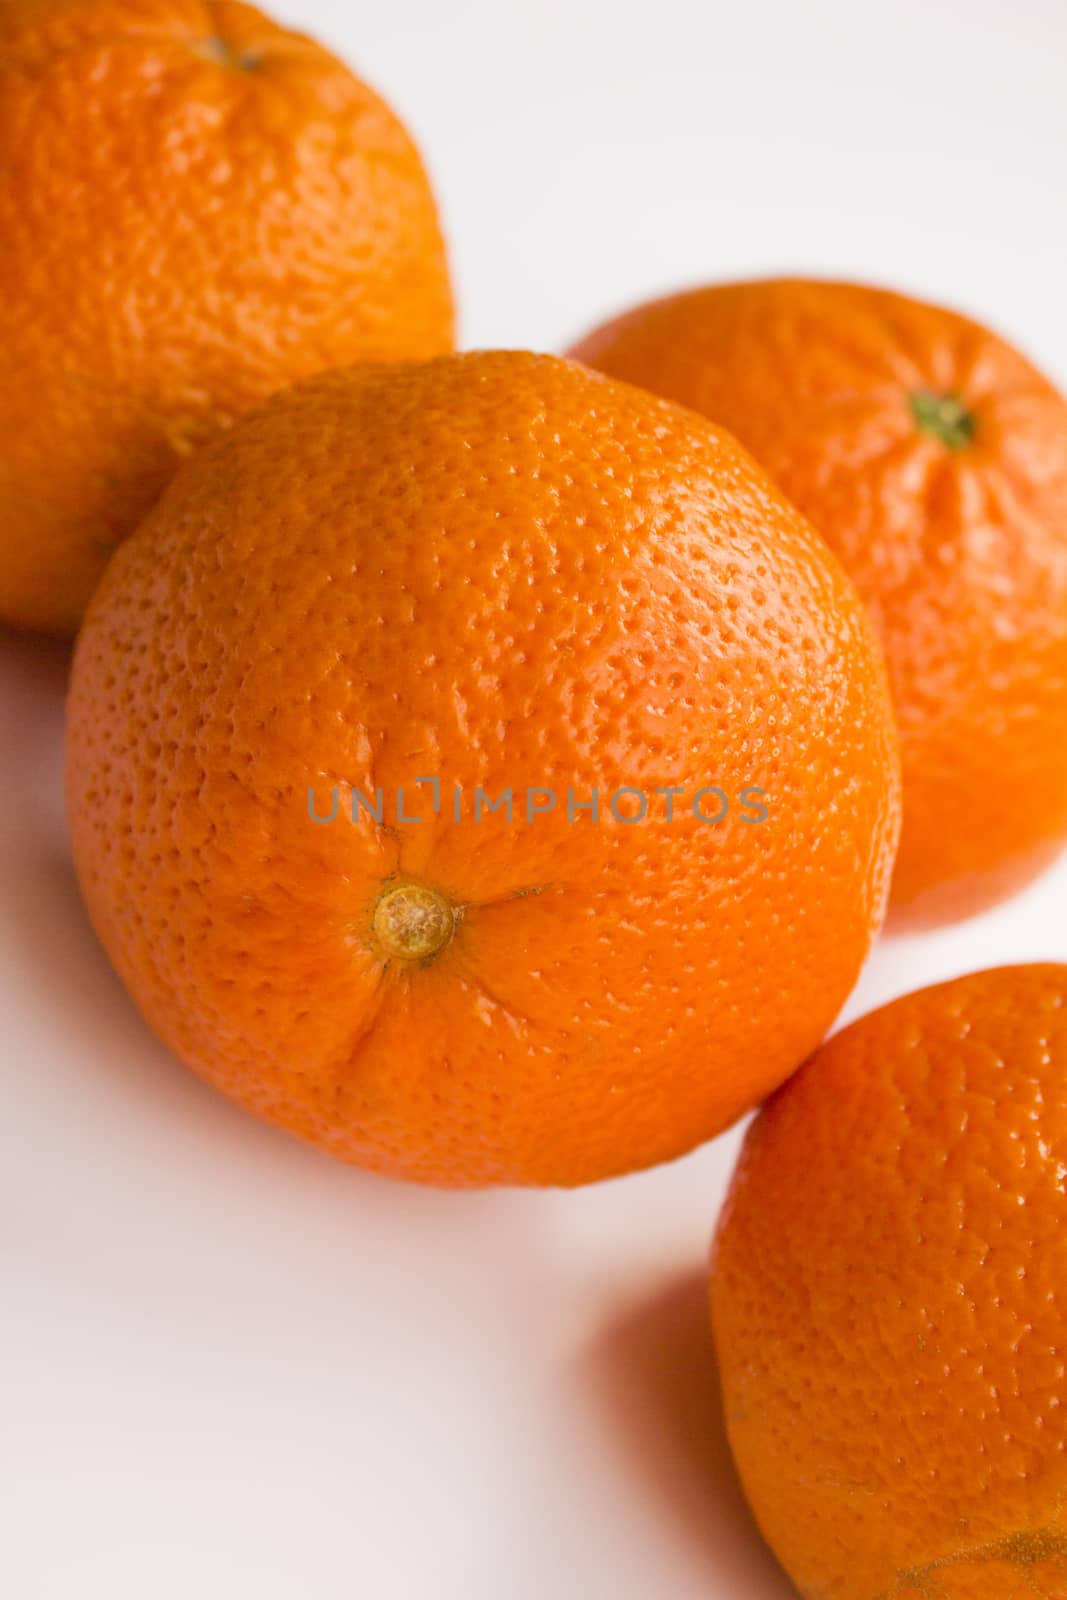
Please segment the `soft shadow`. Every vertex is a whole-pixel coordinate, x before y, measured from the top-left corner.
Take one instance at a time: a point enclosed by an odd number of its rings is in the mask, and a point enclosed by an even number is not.
[[[68,642],[0,626],[0,746],[3,783],[0,787],[0,856],[17,858],[24,849],[35,850],[46,840],[51,846],[64,837],[62,783],[63,710],[70,665],[71,646]]]
[[[9,864],[5,879],[2,916],[10,925],[14,977],[21,990],[50,1022],[50,1027],[92,1042],[94,1057],[106,1074],[129,1091],[167,1096],[172,1101],[211,1106],[215,1099],[200,1081],[181,1070],[176,1059],[154,1037],[112,967],[91,926],[68,853],[42,849],[25,855],[14,871]],[[19,1070],[17,1061],[10,1059],[10,1070]]]
[[[646,1493],[656,1499],[677,1534],[706,1565],[716,1581],[712,1592],[734,1595],[739,1600],[796,1600],[796,1593],[765,1546],[745,1503],[727,1443],[717,1371],[708,1321],[706,1275],[702,1272],[683,1275],[614,1321],[595,1346],[591,1359],[593,1385]]]
[[[73,640],[18,629],[0,622],[0,681],[10,680],[10,688],[0,703],[0,714],[12,695],[27,692],[38,694],[52,703],[57,709],[61,708],[73,652]]]
[[[60,850],[27,853],[16,872],[9,872],[4,887],[4,915],[17,931],[14,954],[23,993],[35,996],[53,1020],[59,1015],[76,1024],[79,1034],[100,1042],[110,1057],[120,1047],[154,1041],[114,971],[90,923],[69,855]]]

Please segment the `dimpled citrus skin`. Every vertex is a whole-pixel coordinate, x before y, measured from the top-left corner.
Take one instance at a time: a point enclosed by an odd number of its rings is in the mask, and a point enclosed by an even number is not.
[[[712,1307],[729,1435],[747,1495],[768,1540],[807,1600],[1061,1600],[1067,1593],[1067,1342],[1063,1304],[1067,1278],[1067,965],[1033,965],[983,972],[912,994],[858,1021],[828,1042],[768,1104],[750,1130],[719,1228],[713,1259]]]
[[[276,398],[186,466],[107,572],[78,642],[69,712],[69,804],[79,876],[100,938],[153,1027],[191,1066],[232,1097],[350,1162],[441,1185],[576,1184],[672,1157],[720,1130],[785,1077],[822,1036],[851,987],[883,912],[899,815],[895,741],[882,666],[862,606],[825,546],[732,441],[696,417],[552,357],[504,352],[326,374]],[[766,789],[767,822],[698,822],[690,796],[706,784]],[[685,787],[672,823],[659,796],[643,824],[614,821],[607,801],[621,785]],[[350,819],[350,787],[383,794],[382,826]],[[558,808],[526,822],[525,789],[554,787]],[[515,809],[471,816],[476,784],[494,800],[511,787]],[[428,960],[387,960],[382,941],[411,937]],[[567,788],[584,803],[598,786],[603,815],[567,811]],[[425,776],[441,779],[443,807],[434,815]]]
[[[452,348],[452,306],[447,267],[431,190],[406,131],[379,98],[325,51],[242,4],[171,0],[6,0],[0,7],[0,439],[0,493],[5,523],[0,559],[0,618],[57,632],[74,630],[111,551],[148,509],[182,457],[219,427],[291,381],[338,362],[429,357]]]
[[[734,432],[833,546],[870,608],[885,647],[901,738],[905,820],[893,888],[891,925],[920,927],[950,921],[983,909],[1019,889],[1057,856],[1067,838],[1067,402],[1025,359],[991,332],[959,315],[891,293],[847,284],[784,280],[733,284],[685,293],[641,307],[592,334],[571,353],[595,367],[693,408]],[[961,430],[925,431],[913,409],[946,397],[964,410]]]

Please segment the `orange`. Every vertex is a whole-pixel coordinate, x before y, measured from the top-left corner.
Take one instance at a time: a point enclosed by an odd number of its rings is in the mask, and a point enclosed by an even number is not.
[[[1067,1596],[1067,1375],[1062,1298],[1067,1276],[1067,965],[1037,965],[984,972],[912,994],[860,1020],[827,1043],[769,1103],[750,1130],[720,1226],[713,1262],[712,1305],[729,1435],[748,1497],[766,1537],[806,1600],[1018,1600]]]
[[[1067,839],[1067,402],[1024,358],[989,331],[956,314],[883,291],[827,282],[767,281],[704,289],[643,306],[588,337],[573,353],[586,362],[696,409],[734,432],[831,543],[869,605],[885,647],[901,737],[905,821],[893,890],[894,921],[900,927],[940,924],[985,908],[1023,886],[1059,853]]]
[[[350,1162],[443,1185],[577,1184],[675,1156],[723,1128],[785,1077],[820,1038],[850,990],[883,912],[898,824],[897,756],[883,668],[861,604],[826,547],[730,439],[692,415],[555,358],[506,351],[326,374],[278,397],[187,465],[108,570],[78,643],[69,712],[69,803],[79,877],[100,937],[151,1025],[194,1069],[235,1099]]]
[[[340,360],[424,358],[452,348],[452,309],[447,267],[431,190],[411,138],[382,101],[327,52],[242,4],[196,0],[5,0],[0,7],[0,333],[0,495],[6,519],[0,565],[0,618],[57,632],[73,630],[114,546],[132,530],[189,450],[275,389]]]

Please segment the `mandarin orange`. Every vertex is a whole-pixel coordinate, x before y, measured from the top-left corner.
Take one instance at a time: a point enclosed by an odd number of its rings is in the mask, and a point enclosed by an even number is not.
[[[353,1163],[442,1185],[577,1184],[673,1157],[723,1128],[784,1078],[820,1039],[851,987],[883,914],[898,826],[898,763],[884,671],[863,607],[829,550],[732,440],[690,413],[551,357],[502,352],[327,373],[277,397],[188,463],[108,569],[78,642],[69,710],[69,804],[78,870],[95,927],[151,1025],[197,1072],[244,1105]]]
[[[893,923],[918,927],[955,920],[995,903],[1029,882],[1067,842],[1067,401],[1024,357],[975,321],[903,296],[848,284],[785,280],[731,284],[678,295],[637,308],[589,336],[571,354],[601,370],[693,408],[736,433],[838,553],[872,612],[886,651],[902,746],[905,819],[893,891]]]
[[[1006,1600],[1067,1595],[1067,1454],[1064,1431],[1067,1380],[1062,1300],[1067,1272],[1067,965],[1038,965],[984,972],[911,994],[853,1024],[822,1047],[762,1111],[749,1133],[719,1229],[713,1263],[712,1306],[729,1434],[746,1492],[764,1533],[806,1600]]]
[[[6,0],[0,7],[0,339],[5,365],[0,387],[0,484],[6,526],[0,557],[0,618],[57,632],[73,630],[114,546],[138,523],[184,455],[222,425],[292,380],[340,361],[431,356],[452,348],[452,307],[447,267],[433,197],[419,157],[405,129],[381,100],[324,49],[231,0]]]

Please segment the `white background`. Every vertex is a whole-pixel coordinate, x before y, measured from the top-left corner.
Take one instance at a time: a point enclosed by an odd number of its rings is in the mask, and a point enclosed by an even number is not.
[[[576,1193],[445,1195],[392,1185],[340,1167],[244,1117],[193,1080],[148,1035],[93,942],[73,886],[59,799],[63,651],[0,635],[0,1051],[3,1097],[0,1119],[0,1592],[17,1600],[783,1600],[791,1592],[754,1536],[727,1466],[704,1322],[702,1263],[737,1136],[664,1170]],[[552,3],[291,0],[289,18],[332,43],[393,100],[419,135],[439,184],[462,298],[464,343],[558,347],[625,302],[687,282],[787,269],[873,278],[953,303],[1001,327],[1067,384],[1066,13],[1061,0],[805,0]],[[923,982],[1007,960],[1067,956],[1064,867],[1005,910],[950,932],[880,946],[848,1013]]]

